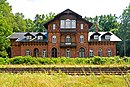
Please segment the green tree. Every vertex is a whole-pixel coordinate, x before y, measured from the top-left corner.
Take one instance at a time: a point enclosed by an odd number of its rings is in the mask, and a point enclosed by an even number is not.
[[[0,0],[0,57],[4,57],[8,55],[7,54],[6,50],[9,46],[9,41],[6,37],[10,35],[12,33],[13,27],[13,20],[14,22],[13,18],[13,14],[11,12],[12,9],[11,8],[7,2],[5,1],[7,0]]]
[[[126,55],[129,56],[130,56],[130,6],[128,6],[123,12],[121,16],[120,17],[120,27],[118,31],[118,35],[122,40],[123,41],[119,43],[118,46],[120,51],[120,55],[122,55],[122,54],[126,56]]]
[[[27,30],[26,22],[24,18],[24,15],[21,13],[15,13],[14,20],[14,25],[13,32],[26,32]]]
[[[117,21],[118,19],[119,18],[114,15],[110,15],[112,14],[108,15],[105,15],[97,16],[93,18],[90,17],[90,18],[85,17],[85,19],[93,23],[93,25],[90,30],[91,31],[95,31],[96,27],[98,26],[99,31],[111,31],[116,34],[118,30],[119,26],[119,22]]]
[[[54,18],[55,14],[56,13],[52,13],[51,11],[51,13],[44,15],[45,14],[39,15],[38,13],[35,17],[34,24],[35,22],[35,27],[33,31],[37,32],[41,32],[46,29],[44,27],[43,25],[44,23]]]

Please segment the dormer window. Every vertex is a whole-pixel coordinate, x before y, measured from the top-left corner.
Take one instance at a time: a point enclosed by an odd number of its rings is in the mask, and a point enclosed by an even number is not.
[[[29,36],[26,36],[27,41],[28,40],[32,39],[32,36],[28,35]]]
[[[43,36],[38,36],[38,40],[42,40],[43,38]]]
[[[105,39],[109,40],[110,39],[110,35],[105,35]]]
[[[94,35],[94,39],[99,39],[99,35]]]

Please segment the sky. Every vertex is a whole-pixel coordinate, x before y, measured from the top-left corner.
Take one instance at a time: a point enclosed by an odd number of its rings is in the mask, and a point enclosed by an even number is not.
[[[50,12],[56,13],[57,14],[69,8],[70,9],[79,14],[83,16],[82,17],[86,16],[87,17],[95,17],[97,14],[97,16],[111,14],[113,15],[116,14],[116,16],[120,16],[125,8],[129,5],[130,1],[130,0],[7,0],[7,2],[8,2],[11,7],[12,5],[12,12],[15,13],[19,12],[24,14],[25,18],[29,18],[33,20],[34,19],[36,14],[48,14]]]

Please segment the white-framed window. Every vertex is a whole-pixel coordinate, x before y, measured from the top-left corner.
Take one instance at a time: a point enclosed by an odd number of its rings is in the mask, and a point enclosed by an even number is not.
[[[80,24],[80,29],[83,29],[84,25],[83,27],[83,24]]]
[[[57,29],[56,28],[56,24],[53,24],[52,27],[53,30]]]
[[[45,58],[46,56],[46,50],[43,50],[42,53],[42,57]]]
[[[60,28],[76,28],[76,20],[73,20],[68,19],[64,20],[60,20]]]
[[[99,35],[94,35],[94,39],[99,39]]]
[[[76,28],[76,20],[71,20],[72,24],[72,28]]]
[[[29,36],[26,36],[27,41],[28,40],[32,39],[32,36],[28,35]]]
[[[82,35],[80,35],[80,43],[84,43],[84,36]]]
[[[93,57],[93,51],[94,50],[90,49],[89,54],[90,57]]]
[[[71,43],[71,39],[69,35],[67,35],[66,38],[66,43]]]
[[[102,49],[99,49],[98,52],[98,56],[102,56]]]
[[[108,57],[112,56],[112,52],[111,49],[107,49],[107,55]]]
[[[52,43],[56,43],[56,36],[52,36]]]
[[[110,39],[110,35],[105,35],[105,39],[108,39],[106,40]]]
[[[69,58],[70,58],[70,50],[68,48],[66,51],[66,57]]]
[[[43,36],[38,36],[38,40],[42,40],[43,38]]]
[[[26,50],[25,53],[26,56],[29,56],[30,54],[30,50]]]

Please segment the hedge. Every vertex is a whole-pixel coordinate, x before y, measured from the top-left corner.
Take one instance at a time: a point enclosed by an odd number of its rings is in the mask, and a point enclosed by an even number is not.
[[[98,65],[109,64],[130,64],[130,57],[121,58],[117,56],[113,57],[101,57],[97,56],[90,58],[67,58],[63,57],[59,58],[37,58],[29,56],[16,56],[18,57],[10,58],[1,58],[0,56],[0,62],[1,66],[3,63],[3,65],[8,64],[25,64],[29,65],[36,64],[45,64],[43,65],[52,64],[64,64],[71,65],[71,64],[73,65],[76,64],[74,65],[79,64],[87,65],[90,64]]]

